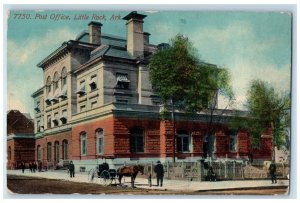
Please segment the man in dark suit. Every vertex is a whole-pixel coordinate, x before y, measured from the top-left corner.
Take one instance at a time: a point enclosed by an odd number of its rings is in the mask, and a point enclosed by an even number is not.
[[[71,177],[75,177],[75,167],[72,161],[70,161],[69,168],[70,177],[73,178]]]
[[[164,170],[163,166],[160,161],[157,161],[157,165],[155,166],[154,171],[156,173],[157,179],[157,186],[161,185],[160,186],[161,188],[163,184]]]

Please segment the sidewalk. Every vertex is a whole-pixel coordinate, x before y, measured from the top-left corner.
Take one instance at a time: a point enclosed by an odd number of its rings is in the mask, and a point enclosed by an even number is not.
[[[289,180],[278,180],[277,184],[272,184],[270,180],[248,180],[226,181],[208,182],[184,180],[172,180],[164,179],[163,187],[157,187],[156,184],[156,179],[152,179],[152,184],[155,185],[150,188],[148,185],[148,179],[144,178],[137,177],[135,181],[135,186],[139,188],[143,188],[159,190],[187,191],[204,191],[221,190],[241,188],[245,189],[250,188],[266,188],[275,187],[273,188],[280,187],[289,186]],[[38,177],[52,179],[56,179],[77,182],[84,182],[88,183],[88,176],[86,172],[80,172],[75,174],[75,178],[70,178],[69,174],[65,171],[55,171],[39,172],[31,173],[27,169],[23,174],[21,170],[8,170],[7,173],[9,175],[20,175],[34,177]],[[124,184],[130,187],[130,177],[126,177]],[[100,184],[99,181],[94,184]]]

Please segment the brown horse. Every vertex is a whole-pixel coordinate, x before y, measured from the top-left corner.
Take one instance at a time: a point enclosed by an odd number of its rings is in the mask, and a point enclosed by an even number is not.
[[[136,177],[139,171],[143,175],[144,170],[144,166],[140,165],[136,165],[132,166],[126,166],[120,167],[117,171],[119,182],[121,186],[121,180],[123,176],[127,177],[131,177],[131,183],[132,189],[134,186],[134,182]]]

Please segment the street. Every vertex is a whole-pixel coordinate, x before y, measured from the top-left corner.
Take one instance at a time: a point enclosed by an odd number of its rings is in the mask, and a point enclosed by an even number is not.
[[[135,188],[115,186],[116,185],[104,187],[98,184],[94,184],[78,182],[74,182],[62,180],[48,179],[36,177],[17,176],[13,175],[7,175],[7,186],[10,192],[8,193],[19,194],[44,194],[48,193],[53,194],[96,194],[94,195],[108,194],[115,195],[113,194],[122,195],[126,194],[141,195],[233,195],[231,194],[238,195],[282,195],[287,194],[287,188],[288,187],[284,186],[265,188],[239,189],[220,190],[208,191],[181,191],[161,190],[157,187],[152,187],[148,189],[142,188]]]

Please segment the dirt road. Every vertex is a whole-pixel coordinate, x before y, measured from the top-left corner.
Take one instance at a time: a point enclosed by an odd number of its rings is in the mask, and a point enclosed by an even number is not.
[[[287,190],[286,187],[258,189],[245,190],[241,190],[215,191],[202,191],[198,192],[182,191],[170,191],[160,190],[155,187],[147,189],[136,188],[132,189],[127,187],[125,188],[118,186],[110,186],[106,187],[96,184],[74,182],[59,180],[39,178],[21,176],[7,175],[7,187],[11,193],[20,194],[43,194],[47,193],[54,194],[75,194],[73,193],[82,194],[113,194],[120,195],[124,194],[143,195],[229,195],[233,194],[238,195],[262,195],[285,194]]]

